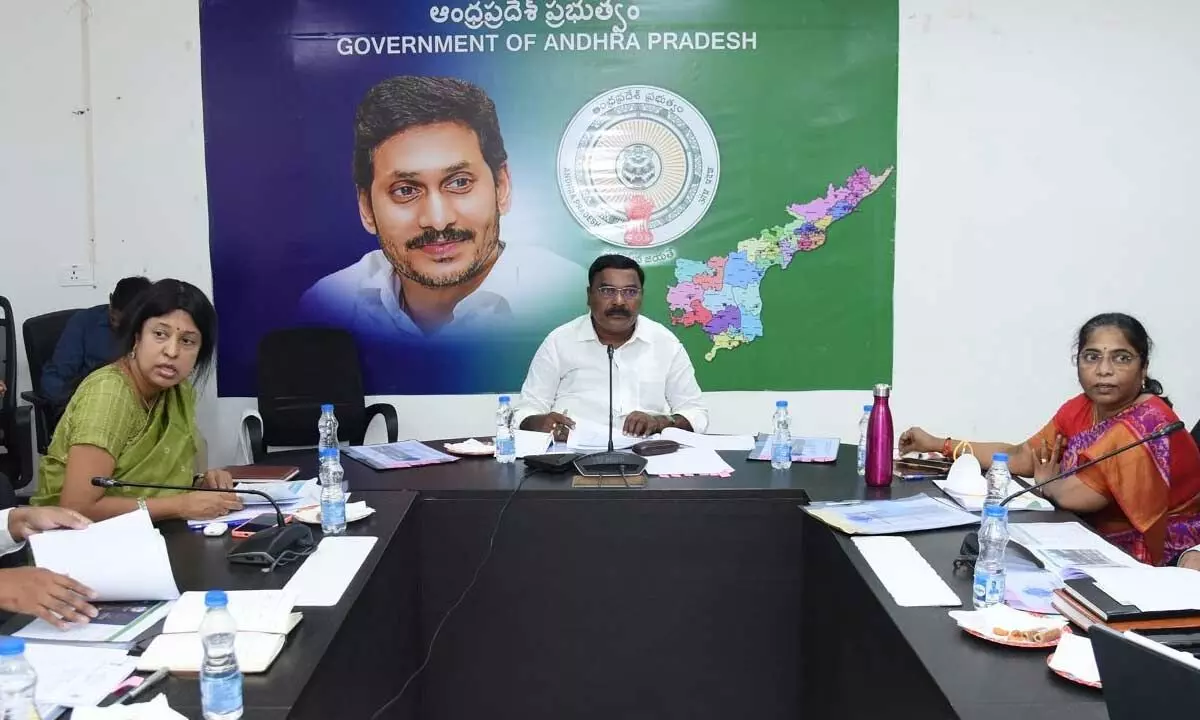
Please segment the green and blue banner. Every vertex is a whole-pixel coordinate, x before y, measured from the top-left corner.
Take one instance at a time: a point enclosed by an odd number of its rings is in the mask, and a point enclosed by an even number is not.
[[[210,236],[215,301],[219,315],[218,386],[220,396],[255,395],[257,342],[270,330],[301,325],[343,326],[355,336],[369,394],[458,394],[516,390],[540,341],[556,326],[586,312],[587,266],[602,253],[629,254],[647,269],[642,314],[671,327],[689,351],[702,389],[862,389],[891,376],[898,9],[896,0],[720,0],[423,2],[414,0],[202,0],[200,13]]]

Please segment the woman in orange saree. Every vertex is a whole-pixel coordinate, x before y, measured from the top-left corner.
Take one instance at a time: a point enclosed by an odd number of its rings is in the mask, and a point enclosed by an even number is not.
[[[1008,452],[1011,472],[1041,481],[1142,438],[1178,420],[1159,383],[1147,374],[1151,343],[1142,323],[1125,314],[1110,313],[1093,317],[1080,329],[1075,360],[1083,393],[1064,404],[1043,429],[1023,444],[974,443],[972,449],[986,470],[994,452]],[[1039,492],[1060,508],[1078,513],[1105,538],[1140,561],[1152,565],[1172,564],[1184,552],[1200,543],[1200,450],[1187,432],[1177,432],[1129,450],[1048,485]],[[917,427],[900,435],[900,452],[919,451],[952,453],[961,443],[937,438]]]

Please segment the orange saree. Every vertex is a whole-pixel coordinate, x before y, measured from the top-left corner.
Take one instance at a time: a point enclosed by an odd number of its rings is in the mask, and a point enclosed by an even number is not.
[[[1200,543],[1200,450],[1188,432],[1181,431],[1134,448],[1080,472],[1077,477],[1090,488],[1108,499],[1110,504],[1101,511],[1083,517],[1108,540],[1144,563],[1155,565],[1172,564],[1182,552]],[[1158,396],[1135,404],[1112,417],[1096,424],[1093,403],[1082,393],[1061,407],[1051,422],[1028,442],[1037,446],[1043,441],[1052,446],[1056,433],[1068,440],[1062,456],[1062,470],[1067,471],[1091,459],[1135,441],[1179,419],[1172,409]]]

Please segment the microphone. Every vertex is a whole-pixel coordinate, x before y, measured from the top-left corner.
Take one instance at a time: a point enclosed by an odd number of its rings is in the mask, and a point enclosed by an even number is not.
[[[1061,472],[1050,478],[1021,489],[1009,495],[1000,502],[1000,506],[1007,506],[1009,502],[1024,494],[1035,490],[1063,478],[1077,473],[1100,462],[1138,446],[1161,438],[1183,429],[1186,425],[1181,421],[1177,421],[1167,425],[1152,433],[1134,442],[1104,454],[1099,457],[1084,463],[1070,470]]]
[[[1058,473],[1052,477],[1021,489],[1005,497],[998,505],[1007,506],[1011,501],[1024,494],[1036,490],[1049,484],[1075,474],[1098,463],[1136,447],[1171,434],[1185,428],[1184,421],[1175,421],[1140,439],[1104,454],[1069,470]],[[978,532],[972,531],[966,534],[960,552],[960,559],[971,565],[979,554]]]
[[[268,501],[275,510],[277,526],[259,531],[234,546],[227,556],[229,562],[274,567],[286,551],[299,555],[307,554],[315,545],[310,528],[300,524],[287,524],[278,503],[266,493],[258,490],[224,489],[192,487],[190,491],[248,494],[260,496]],[[124,487],[181,490],[178,486],[122,481],[106,477],[93,477],[91,481],[92,486],[103,488]]]
[[[633,453],[614,451],[613,435],[614,415],[614,392],[613,385],[614,347],[608,344],[607,348],[608,362],[609,396],[609,408],[608,446],[607,451],[589,454],[576,459],[574,465],[580,476],[591,477],[616,476],[623,477],[636,476],[643,471],[647,463],[646,459]]]

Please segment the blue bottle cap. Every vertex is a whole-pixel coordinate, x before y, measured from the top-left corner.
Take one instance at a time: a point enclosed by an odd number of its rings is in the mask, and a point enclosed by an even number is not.
[[[1007,516],[1008,512],[1008,508],[999,504],[995,504],[991,505],[984,506],[984,516],[992,518],[1003,518]]]
[[[788,401],[784,400],[780,400],[776,402],[776,407],[779,408],[784,408],[788,407]]]
[[[993,462],[1002,462],[1007,463],[1008,459],[1008,454],[1004,452],[998,452],[994,453],[992,458]]]
[[[334,410],[334,405],[326,403],[321,405],[321,413],[332,413]]]
[[[503,395],[499,396],[499,402],[502,404],[506,404],[510,403],[510,396],[506,395]]]
[[[25,647],[24,639],[10,636],[2,636],[0,639],[0,656],[6,657],[20,655],[24,653]]]
[[[228,602],[226,592],[222,590],[208,590],[205,596],[205,606],[208,608],[226,607]]]

